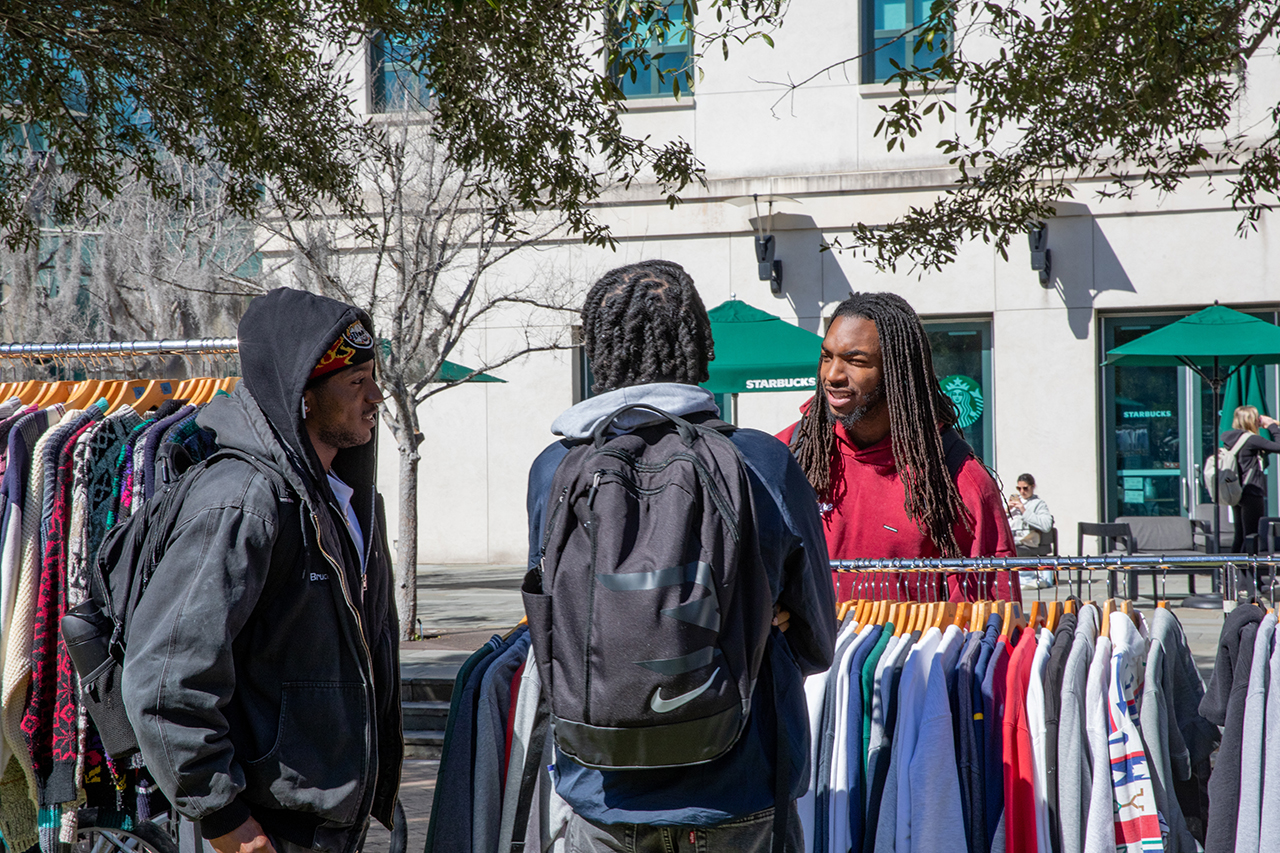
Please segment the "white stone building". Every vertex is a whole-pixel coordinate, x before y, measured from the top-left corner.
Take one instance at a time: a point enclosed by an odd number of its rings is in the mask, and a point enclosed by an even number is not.
[[[1263,216],[1258,232],[1243,240],[1235,233],[1240,216],[1206,186],[1191,184],[1172,198],[1143,194],[1130,201],[1099,201],[1085,185],[1046,227],[1053,265],[1047,286],[1031,268],[1027,242],[1014,242],[1007,262],[986,244],[969,245],[951,267],[938,274],[883,274],[851,254],[820,250],[856,221],[884,222],[931,198],[955,178],[926,132],[904,152],[888,153],[873,129],[895,89],[862,81],[858,67],[825,76],[788,97],[774,81],[798,78],[860,50],[863,7],[838,0],[793,3],[773,49],[758,41],[707,61],[693,96],[634,98],[626,124],[633,134],[687,139],[707,169],[708,187],[688,193],[674,211],[644,186],[614,195],[599,210],[619,242],[615,253],[567,241],[538,253],[538,264],[553,260],[584,288],[612,266],[658,256],[679,262],[694,276],[708,308],[735,297],[815,332],[850,289],[893,290],[909,300],[930,326],[939,375],[971,377],[980,391],[982,412],[966,432],[1009,491],[1020,472],[1031,472],[1057,520],[1062,554],[1076,554],[1076,523],[1137,514],[1186,514],[1206,497],[1197,482],[1200,463],[1214,440],[1206,384],[1185,368],[1102,368],[1104,350],[1218,301],[1275,322],[1280,305],[1280,242],[1275,216]],[[419,562],[522,563],[526,552],[525,481],[530,462],[551,439],[550,421],[582,395],[578,352],[532,356],[497,372],[506,383],[463,386],[438,396],[423,408]],[[775,207],[776,257],[784,263],[780,296],[758,277],[750,208],[730,202],[756,193],[794,198]],[[773,432],[793,421],[808,392],[742,394],[737,401],[737,423]],[[1260,110],[1277,101],[1280,74],[1254,65],[1249,83]],[[496,324],[470,342],[472,359],[500,349],[514,330]],[[911,6],[880,2],[879,24],[903,26]],[[383,489],[392,494],[397,460],[389,442],[383,449]],[[1263,374],[1272,416],[1280,397],[1275,366]],[[1271,466],[1270,515],[1276,513],[1276,465]],[[505,275],[528,274],[514,266]]]

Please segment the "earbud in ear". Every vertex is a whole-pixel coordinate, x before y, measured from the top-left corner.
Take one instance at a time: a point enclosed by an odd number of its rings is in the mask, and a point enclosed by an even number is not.
[[[307,403],[304,396],[301,402],[301,416],[304,421],[307,417],[309,410]]]

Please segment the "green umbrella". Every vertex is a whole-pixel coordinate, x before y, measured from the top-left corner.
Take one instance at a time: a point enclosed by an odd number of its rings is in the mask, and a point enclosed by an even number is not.
[[[466,379],[475,369],[445,360],[431,380],[440,383],[456,382],[464,380],[470,382],[504,383],[507,381],[482,372],[474,374],[470,379]]]
[[[504,383],[507,381],[484,373],[479,373],[467,379],[474,369],[450,361],[444,360],[432,378],[431,382],[440,383],[447,383],[460,381],[477,382]],[[379,342],[383,356],[388,357],[393,349],[390,339],[380,338]]]
[[[716,355],[709,367],[709,380],[702,385],[715,394],[727,394],[793,390],[814,390],[822,337],[738,300],[730,300],[708,311]]]
[[[1187,366],[1209,383],[1213,393],[1213,411],[1222,413],[1222,391],[1225,383],[1247,366],[1280,363],[1280,327],[1215,303],[1214,305],[1109,351],[1104,364],[1119,364],[1139,366]],[[1220,513],[1214,512],[1214,543],[1219,541]]]
[[[1258,367],[1246,366],[1237,373],[1232,375],[1225,384],[1219,432],[1231,429],[1236,407],[1247,405],[1254,406],[1261,413],[1270,414],[1266,399],[1263,371]]]
[[[1220,374],[1220,381],[1224,383],[1232,368],[1248,365],[1280,363],[1280,327],[1217,304],[1109,351],[1105,363],[1144,366],[1188,366],[1212,382],[1206,371],[1211,368],[1217,371],[1227,367],[1229,372]]]

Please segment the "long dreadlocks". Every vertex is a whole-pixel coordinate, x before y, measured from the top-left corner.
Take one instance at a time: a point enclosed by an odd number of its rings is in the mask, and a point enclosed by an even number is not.
[[[661,260],[650,260],[614,269],[603,276],[589,290],[582,313],[585,349],[594,375],[593,391],[598,393],[632,385],[661,381],[695,384],[708,380],[707,364],[715,356],[709,318],[691,277],[678,263]]]
[[[968,522],[961,498],[946,466],[939,427],[954,427],[957,417],[951,400],[941,391],[934,371],[930,346],[919,317],[905,300],[893,293],[854,293],[838,306],[832,318],[860,317],[875,323],[883,358],[883,389],[889,414],[892,449],[905,490],[904,510],[930,538],[945,557],[961,556],[954,532],[956,521]],[[796,459],[821,498],[828,501],[833,493],[832,466],[835,455],[834,417],[822,391],[823,379],[819,368],[816,397],[797,427]]]

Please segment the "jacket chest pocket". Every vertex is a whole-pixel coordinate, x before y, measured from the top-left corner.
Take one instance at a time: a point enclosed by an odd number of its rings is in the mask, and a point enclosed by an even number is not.
[[[287,682],[283,686],[275,741],[267,755],[245,764],[247,794],[252,801],[270,807],[314,814],[340,825],[351,825],[358,814],[368,772],[368,711],[363,685],[351,683]]]

